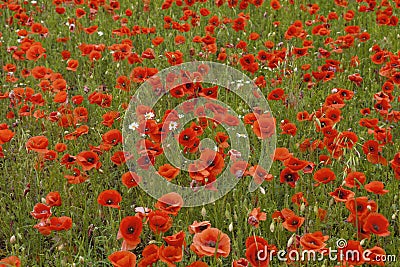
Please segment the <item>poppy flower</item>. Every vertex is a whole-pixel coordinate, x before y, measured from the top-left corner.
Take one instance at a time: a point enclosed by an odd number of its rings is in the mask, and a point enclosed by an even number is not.
[[[280,173],[280,182],[283,183],[287,183],[290,187],[294,188],[296,184],[300,177],[297,171],[294,171],[289,168],[284,168]]]
[[[377,235],[378,236],[388,236],[391,234],[388,230],[389,225],[389,221],[382,214],[371,212],[367,217],[363,226],[363,230],[367,232],[370,232]]]
[[[209,221],[205,221],[199,222],[195,221],[190,225],[189,225],[188,229],[190,234],[200,233],[201,232],[211,227],[211,225]]]
[[[36,219],[48,219],[51,215],[52,214],[50,208],[51,210],[51,207],[47,205],[41,203],[37,203],[34,207],[32,212],[30,214]]]
[[[156,234],[163,233],[167,232],[172,226],[172,218],[169,217],[168,213],[165,212],[161,210],[155,210],[157,211],[152,211],[148,216],[148,221],[150,229]]]
[[[360,172],[351,172],[346,176],[345,180],[345,184],[346,186],[351,188],[356,187],[359,189],[360,188],[360,184],[364,184],[366,180],[366,177],[364,173]]]
[[[181,169],[176,168],[169,164],[165,164],[161,166],[160,166],[158,170],[158,174],[164,177],[167,181],[171,181],[172,180],[179,174],[180,170]]]
[[[57,206],[61,206],[61,197],[59,193],[60,192],[49,192],[46,196],[46,204],[50,206],[50,207]]]
[[[156,204],[155,203],[155,208],[163,211],[168,214],[170,214],[176,216],[183,205],[184,203],[182,197],[178,194],[174,192],[173,192],[166,194],[159,198]]]
[[[275,132],[275,119],[268,114],[261,114],[254,123],[253,126],[253,131],[259,138],[264,139],[271,137]]]
[[[294,214],[287,215],[283,213],[284,218],[284,222],[282,224],[283,227],[287,230],[291,232],[296,232],[297,230],[297,229],[301,227],[305,220],[305,218],[298,216]]]
[[[16,256],[10,256],[5,258],[4,258],[0,260],[0,267],[19,267],[21,266],[21,262],[19,258]]]
[[[250,175],[253,177],[254,181],[256,184],[260,184],[264,181],[272,181],[274,177],[273,175],[268,173],[265,169],[258,165],[254,165],[249,168],[248,173]]]
[[[186,266],[187,267],[209,267],[209,265],[201,261],[196,261],[192,263],[191,264]]]
[[[281,88],[277,88],[273,90],[268,94],[268,100],[280,100],[284,101],[286,96],[285,95],[285,91]]]
[[[131,188],[137,186],[141,181],[142,180],[140,176],[139,176],[134,172],[129,172],[129,171],[125,173],[121,176],[122,182],[127,188]]]
[[[283,147],[281,148],[276,148],[274,154],[274,161],[278,160],[283,162],[284,161],[290,158],[293,154],[289,152],[289,150],[287,148]]]
[[[133,253],[129,251],[117,251],[108,256],[108,259],[114,267],[119,267],[136,266],[136,255]]]
[[[182,261],[183,253],[182,247],[172,246],[164,246],[164,245],[160,247],[159,252],[159,256],[161,261],[165,263],[169,266],[176,266],[175,263],[178,262]]]
[[[347,255],[346,257],[342,257],[345,259],[342,259],[344,266],[348,266],[353,265],[355,266],[364,264],[364,258],[366,257],[356,256],[357,255],[365,255],[362,247],[360,243],[360,241],[348,240],[347,241],[346,246],[342,248],[338,248],[338,255]],[[353,255],[351,256],[348,255]]]
[[[139,167],[145,170],[148,170],[150,166],[150,165],[154,165],[155,161],[155,157],[152,155],[144,155],[139,158],[138,157],[137,161],[136,161]]]
[[[76,162],[81,166],[84,171],[86,171],[90,170],[94,168],[99,169],[101,166],[101,162],[99,162],[99,158],[97,154],[91,151],[83,151],[76,156]]]
[[[199,159],[201,163],[210,174],[215,177],[222,172],[223,168],[224,168],[225,164],[224,160],[220,153],[216,152],[210,149],[206,149],[202,151],[202,152]]]
[[[32,151],[30,150],[40,153],[46,153],[49,141],[48,140],[45,136],[33,136],[35,137],[31,137],[26,143],[26,148],[28,151]]]
[[[347,219],[347,221],[351,223],[355,226],[356,226],[357,222],[362,220],[366,218],[366,216],[372,212],[376,212],[377,208],[377,206],[376,202],[372,200],[368,200],[368,197],[356,197],[358,198],[353,198],[347,201],[345,205],[346,207],[351,213]]]
[[[196,135],[195,131],[191,128],[188,128],[184,130],[179,134],[179,138],[178,140],[180,144],[186,147],[192,147],[196,140]]]
[[[304,234],[300,239],[300,246],[301,244],[303,250],[307,250],[320,251],[326,246],[326,243],[323,243],[329,239],[329,236],[325,236],[319,231],[317,232]]]
[[[333,191],[328,194],[334,198],[336,202],[346,202],[351,199],[355,196],[355,193],[350,190],[345,189],[340,186]]]
[[[71,218],[67,216],[62,216],[60,217],[54,217],[50,218],[50,230],[54,231],[58,231],[69,230],[72,226],[73,223]]]
[[[185,236],[185,232],[183,231],[181,231],[171,236],[169,236],[163,237],[164,241],[166,241],[168,245],[172,246],[179,247],[181,248],[182,246],[185,247],[186,245]]]
[[[299,192],[295,194],[294,194],[291,199],[292,203],[296,204],[299,208],[303,203],[306,206],[308,206],[308,202],[306,198],[304,196],[303,192]]]
[[[249,261],[245,258],[241,258],[237,260],[233,260],[232,265],[232,267],[245,267],[249,266]]]
[[[266,219],[266,213],[261,211],[260,207],[256,208],[254,208],[250,213],[248,217],[248,223],[253,226],[257,228],[259,226],[259,222],[261,221],[265,221]]]
[[[8,142],[12,139],[15,134],[15,133],[10,130],[6,128],[7,129],[0,129],[0,145],[2,145]]]
[[[119,166],[120,165],[124,163],[129,160],[133,159],[133,154],[131,154],[128,152],[120,151],[116,151],[110,158],[113,163]]]
[[[386,254],[384,250],[381,247],[375,246],[371,248],[366,250],[366,251],[370,252],[369,259],[368,261],[366,258],[366,262],[371,265],[385,266],[385,262],[381,260],[386,258]]]
[[[233,163],[230,169],[230,171],[236,178],[240,178],[246,175],[247,175],[246,168],[247,170],[248,164],[246,161],[237,161]]]
[[[301,170],[307,166],[308,164],[308,162],[303,160],[301,160],[292,156],[287,159],[283,161],[283,165],[288,168],[292,170],[292,171],[296,171],[296,172]]]
[[[81,173],[81,171],[79,169],[75,168],[72,170],[74,171],[73,175],[64,175],[64,178],[66,178],[69,184],[77,184],[82,183],[88,179],[89,178],[85,173]]]
[[[246,247],[246,253],[245,255],[248,262],[254,267],[268,267],[269,265],[270,259],[272,258],[270,254],[272,250],[278,251],[274,248],[274,246],[269,244],[266,240],[261,237],[257,236],[251,236],[247,238],[245,243]]]
[[[103,190],[98,196],[97,201],[100,205],[108,207],[120,209],[119,203],[122,201],[122,198],[119,192],[115,190]]]
[[[389,190],[385,190],[384,188],[384,184],[382,182],[378,181],[372,181],[364,186],[365,190],[372,193],[377,194],[383,195],[389,192]]]
[[[135,248],[140,242],[140,235],[142,231],[143,225],[142,221],[139,217],[135,216],[127,216],[121,220],[118,233],[117,235],[117,239],[124,238],[121,250],[130,250]]]
[[[336,175],[335,174],[331,169],[327,168],[323,168],[315,172],[313,178],[317,181],[317,185],[319,185],[321,183],[326,184],[336,179]]]
[[[190,247],[192,251],[194,251],[199,257],[205,256],[226,257],[228,257],[231,249],[230,244],[230,238],[224,233],[220,230],[216,228],[208,228],[201,232],[195,234],[193,238],[193,242]]]

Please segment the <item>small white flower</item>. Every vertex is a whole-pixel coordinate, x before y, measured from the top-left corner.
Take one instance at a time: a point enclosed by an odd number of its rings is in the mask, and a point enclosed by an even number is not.
[[[150,112],[146,112],[148,113],[145,113],[144,117],[145,115],[145,119],[151,119],[155,117],[154,113]]]
[[[103,36],[105,34],[101,31],[99,31],[97,32],[99,36]]]
[[[172,131],[177,129],[178,123],[174,121],[171,121],[169,125],[169,130]]]
[[[178,116],[180,119],[184,117],[184,115],[182,114],[178,114]]]
[[[133,130],[133,131],[137,129],[139,125],[137,122],[134,122],[129,125],[129,129]]]
[[[246,134],[236,133],[237,137],[240,138],[247,138],[247,135]]]

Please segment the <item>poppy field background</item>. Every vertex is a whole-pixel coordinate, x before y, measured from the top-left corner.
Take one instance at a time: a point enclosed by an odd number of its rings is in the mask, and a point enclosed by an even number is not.
[[[255,266],[256,243],[290,251],[308,248],[318,240],[317,252],[326,247],[336,248],[338,239],[345,239],[358,250],[374,248],[374,253],[400,256],[399,184],[400,176],[399,108],[400,60],[399,1],[322,1],[272,0],[210,1],[204,0],[146,1],[13,1],[0,1],[0,62],[1,68],[0,115],[0,266],[8,260],[14,266],[152,266],[192,266]],[[268,100],[276,125],[276,149],[272,168],[260,174],[255,165],[260,154],[260,139],[265,138],[254,122],[262,116],[222,88],[207,90],[171,91],[153,111],[157,123],[183,99],[194,96],[216,99],[237,110],[246,125],[252,158],[238,177],[239,183],[232,191],[214,203],[198,207],[180,208],[179,198],[172,208],[147,195],[140,189],[125,163],[128,159],[141,163],[123,152],[121,131],[125,114],[132,96],[144,81],[163,69],[190,61],[213,61],[233,67],[250,77]],[[216,140],[222,169],[235,156],[220,124],[208,120],[200,137]],[[164,165],[169,163],[157,147],[155,167],[164,166],[164,175],[188,185],[193,178]],[[308,262],[307,266],[346,266],[368,264],[360,261],[338,263],[326,259],[321,262]],[[200,151],[181,140],[181,148],[190,159],[202,158]],[[247,182],[258,177],[263,182],[256,192],[248,193]],[[215,237],[221,236],[221,252],[208,255],[206,250],[216,246]],[[108,256],[121,250],[133,253],[113,256],[127,260],[119,265]],[[158,135],[153,132],[143,136],[156,148]],[[287,266],[275,259],[271,262],[259,262],[259,266]],[[155,227],[150,217],[165,221],[163,226]],[[118,232],[124,227],[127,223],[128,236]],[[305,266],[305,262],[290,262],[294,266]],[[398,266],[398,262],[388,262],[385,266]],[[202,235],[211,239],[202,244]],[[202,125],[200,120],[194,120],[195,126]],[[199,183],[205,185],[210,181],[202,179]],[[148,144],[141,148],[148,152]]]

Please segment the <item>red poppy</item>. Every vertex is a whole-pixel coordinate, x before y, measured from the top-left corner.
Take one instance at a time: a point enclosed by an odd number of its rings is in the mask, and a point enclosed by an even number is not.
[[[294,188],[296,184],[300,177],[297,171],[294,171],[289,168],[284,168],[280,173],[280,182],[283,183],[287,183],[290,187]]]
[[[45,153],[49,150],[47,150],[48,144],[49,143],[47,138],[44,136],[34,136],[36,137],[31,137],[26,143],[26,147],[29,152],[31,150],[39,153]]]
[[[191,264],[186,266],[187,267],[208,267],[209,265],[201,261],[196,261],[192,263]]]
[[[115,190],[103,190],[98,196],[97,201],[100,205],[108,207],[120,209],[119,203],[122,201],[122,198],[119,192]]]
[[[293,154],[289,152],[289,150],[287,148],[283,147],[281,148],[276,148],[274,154],[274,159],[275,161],[278,160],[283,162],[284,161],[290,158]]]
[[[12,139],[15,134],[15,133],[10,130],[6,128],[4,129],[0,129],[0,145],[2,145],[8,142]]]
[[[193,238],[193,242],[190,247],[192,251],[194,251],[199,257],[205,256],[226,257],[228,257],[231,249],[230,244],[230,238],[223,232],[216,228],[209,228],[199,233],[196,233]]]
[[[131,188],[137,186],[141,181],[142,180],[140,176],[139,176],[134,172],[129,172],[129,171],[125,173],[121,176],[122,182],[127,188]]]
[[[163,233],[167,232],[172,226],[172,218],[169,217],[168,213],[165,212],[161,210],[155,210],[157,211],[152,211],[148,216],[148,221],[150,229],[156,234]]]
[[[181,231],[171,236],[169,236],[163,237],[164,241],[166,241],[168,245],[178,247],[185,247],[186,245],[185,236],[185,232],[183,231]]]
[[[166,194],[159,198],[156,204],[155,203],[155,208],[156,208],[163,211],[168,214],[170,214],[176,216],[183,205],[184,203],[182,198],[179,194],[172,192],[167,194]]]
[[[318,232],[304,234],[300,239],[300,244],[303,250],[316,251],[320,251],[325,248],[326,244],[327,243],[323,243],[328,240],[330,236],[324,236],[321,231],[316,231]]]
[[[253,126],[253,130],[256,135],[260,138],[263,139],[271,137],[275,132],[275,119],[268,114],[261,114],[254,123]]]
[[[364,262],[364,258],[366,258],[359,255],[365,255],[362,247],[359,241],[348,240],[346,243],[347,244],[346,246],[342,248],[338,247],[338,255],[345,255],[342,260],[344,266],[348,266],[352,265],[356,266],[357,265],[362,265]]]
[[[364,173],[360,172],[351,172],[346,176],[345,180],[345,184],[346,186],[351,188],[356,187],[359,189],[360,188],[360,184],[364,184],[366,180],[366,177]]]
[[[368,197],[356,197],[358,198],[353,198],[347,201],[345,205],[346,207],[351,213],[347,219],[347,221],[351,223],[355,226],[357,225],[357,221],[360,221],[366,218],[366,216],[372,212],[376,212],[377,208],[377,206],[376,202],[372,200],[368,200]]]
[[[169,164],[165,164],[161,166],[160,166],[158,170],[158,174],[162,176],[167,180],[170,181],[172,180],[179,174],[180,170],[181,169],[176,168]]]
[[[55,231],[59,231],[68,230],[72,227],[73,223],[71,218],[67,216],[62,216],[60,217],[52,217],[50,220],[50,230]]]
[[[169,266],[176,266],[175,263],[178,262],[182,261],[183,254],[183,250],[182,247],[170,246],[164,246],[164,245],[160,247],[159,252],[159,256],[161,261],[165,263]]]
[[[296,171],[296,172],[301,170],[305,168],[308,164],[308,162],[303,160],[301,160],[292,156],[287,159],[283,161],[283,165],[288,168],[292,170],[292,171]]]
[[[345,189],[340,186],[341,187],[336,188],[334,191],[329,193],[329,195],[330,195],[334,198],[336,202],[346,202],[351,199],[355,196],[355,193],[349,190]]]
[[[298,228],[300,228],[304,222],[305,220],[305,218],[296,215],[290,210],[285,209],[281,211],[284,218],[284,222],[282,224],[283,227],[287,230],[291,232],[296,232]]]
[[[188,229],[190,234],[200,233],[201,232],[211,227],[211,225],[209,221],[205,221],[199,222],[195,221],[190,225],[189,225]]]
[[[244,258],[240,258],[239,260],[233,260],[232,265],[232,267],[247,267],[249,266],[249,262],[248,260]]]
[[[0,260],[0,267],[19,267],[21,266],[21,262],[19,258],[16,256],[10,256],[5,258],[4,258]]]
[[[135,216],[127,216],[121,220],[118,233],[117,235],[117,239],[124,238],[121,250],[130,250],[135,248],[140,242],[140,235],[142,231],[143,225],[142,221],[139,217]]]
[[[46,196],[46,204],[50,206],[50,207],[57,206],[61,206],[61,197],[59,193],[60,192],[49,192]]]
[[[42,220],[48,219],[51,215],[52,214],[50,208],[51,210],[51,206],[46,205],[41,203],[39,203],[35,205],[32,212],[30,214],[36,219],[44,219]]]
[[[268,267],[271,258],[271,252],[272,250],[277,251],[276,247],[273,245],[268,244],[266,240],[261,237],[257,236],[252,236],[247,238],[245,243],[246,247],[246,258],[251,265],[251,266],[256,267]]]
[[[264,168],[258,165],[253,165],[255,166],[251,166],[248,171],[248,174],[252,176],[256,184],[260,184],[264,181],[272,181],[274,177],[273,175],[268,173]]]
[[[195,131],[191,128],[188,128],[184,130],[179,134],[179,139],[178,139],[180,144],[186,147],[192,147],[196,141],[196,135]]]
[[[336,179],[336,175],[335,174],[331,169],[327,168],[323,168],[315,172],[313,178],[318,182],[317,185],[319,185],[319,183],[327,184],[328,183],[335,180]]]
[[[364,186],[364,187],[366,190],[367,191],[376,194],[383,195],[389,192],[389,190],[385,190],[384,188],[384,184],[382,182],[378,181],[372,181]]]
[[[76,156],[76,162],[81,166],[84,171],[86,171],[90,170],[94,168],[99,169],[101,166],[102,165],[100,161],[99,163],[99,158],[97,154],[91,151],[83,151]]]
[[[296,204],[299,208],[303,203],[306,206],[308,206],[308,202],[306,198],[304,196],[303,192],[299,192],[295,194],[294,194],[291,199],[292,203]]]
[[[367,217],[363,226],[363,230],[367,232],[370,232],[377,235],[378,236],[388,236],[391,234],[388,230],[389,225],[389,221],[382,214],[371,212]]]
[[[133,253],[129,251],[117,251],[108,256],[108,258],[109,260],[114,267],[121,267],[136,266],[136,255]]]
[[[259,226],[259,222],[261,221],[265,221],[266,219],[266,213],[261,211],[260,207],[256,208],[254,208],[250,213],[248,217],[248,223],[253,226],[257,228]]]

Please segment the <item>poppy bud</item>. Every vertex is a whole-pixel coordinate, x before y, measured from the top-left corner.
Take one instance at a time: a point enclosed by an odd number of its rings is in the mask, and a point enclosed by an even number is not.
[[[303,202],[300,207],[300,211],[303,212],[305,211],[305,207],[306,207],[304,202]]]
[[[228,229],[231,233],[233,230],[233,225],[232,221],[229,225]]]
[[[275,229],[275,225],[273,220],[270,225],[270,228],[269,228],[272,233],[273,233]]]
[[[16,238],[15,235],[12,235],[10,238],[10,243],[13,244],[16,242]]]
[[[205,207],[203,207],[201,211],[201,215],[204,217],[202,218],[206,217],[207,213]]]
[[[295,238],[295,234],[293,234],[289,239],[287,243],[287,247],[290,247],[293,243]]]

